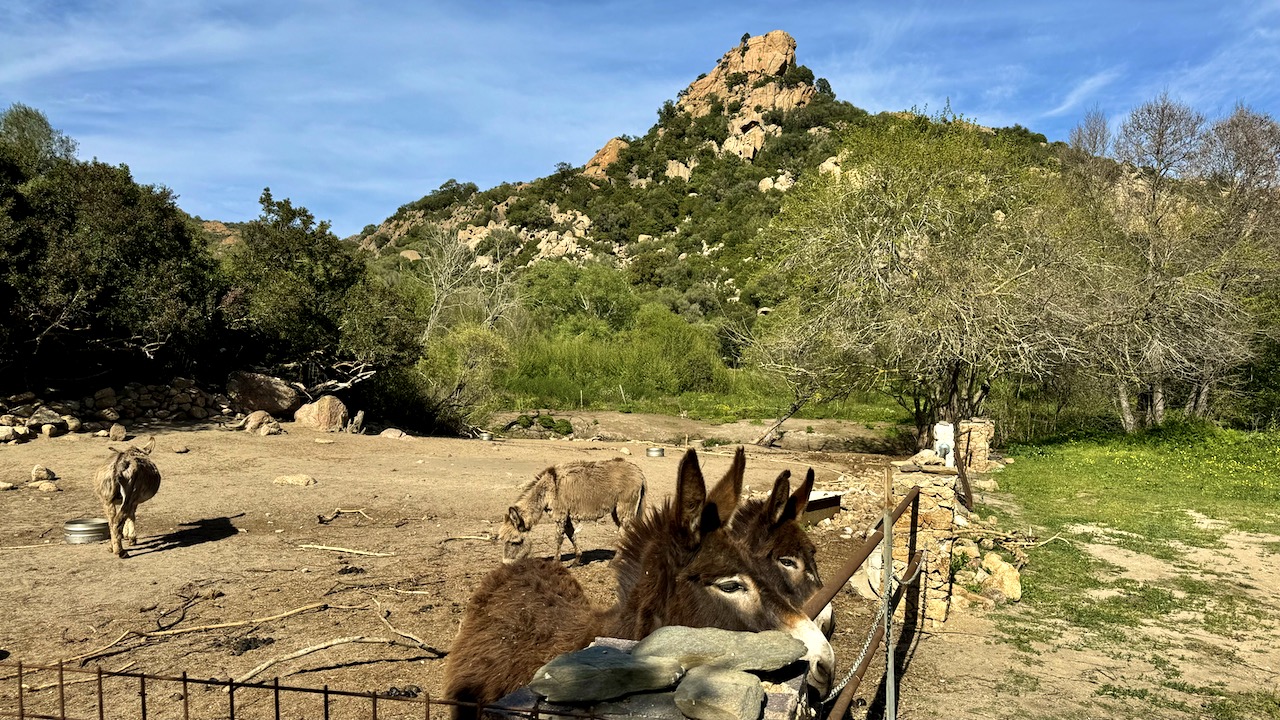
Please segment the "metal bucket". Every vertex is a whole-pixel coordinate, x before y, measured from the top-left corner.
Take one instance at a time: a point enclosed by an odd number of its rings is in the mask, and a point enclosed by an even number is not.
[[[66,542],[70,544],[83,544],[104,541],[110,538],[109,528],[106,520],[101,518],[82,518],[64,522],[64,534]]]
[[[663,457],[665,453],[664,448],[658,447],[649,447],[646,452],[647,456],[652,457]]]
[[[491,432],[483,431],[478,434],[479,439],[486,441],[489,441],[493,440],[493,436]]]

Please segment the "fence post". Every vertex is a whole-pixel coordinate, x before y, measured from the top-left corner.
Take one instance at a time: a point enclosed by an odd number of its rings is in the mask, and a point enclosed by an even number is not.
[[[894,660],[896,648],[892,631],[892,624],[895,607],[892,601],[894,570],[893,548],[894,532],[893,470],[891,466],[884,470],[883,539],[882,599],[883,625],[886,655],[885,682],[886,695],[885,720],[896,720],[895,674]]]
[[[18,716],[19,720],[25,720],[23,678],[23,663],[19,659],[17,667],[18,707]]]
[[[147,720],[146,689],[146,676],[144,674],[139,676],[140,683],[140,687],[139,691],[141,708],[141,720]]]
[[[105,720],[104,696],[103,687],[103,674],[101,666],[99,665],[96,672],[96,680],[98,716],[98,720]]]
[[[58,661],[58,678],[59,712],[60,718],[65,720],[66,716],[65,705],[65,688],[64,665],[62,660]]]

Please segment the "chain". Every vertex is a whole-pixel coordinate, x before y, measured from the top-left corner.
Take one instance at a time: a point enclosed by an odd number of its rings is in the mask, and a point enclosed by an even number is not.
[[[875,620],[868,632],[866,639],[858,657],[840,683],[833,687],[826,698],[821,701],[822,706],[831,704],[838,696],[841,691],[848,685],[856,671],[862,664],[871,648],[873,638],[883,619],[883,614],[877,611],[875,615]],[[895,593],[900,585],[912,583],[919,577],[925,565],[925,558],[922,554],[921,560],[912,576],[907,579],[900,580],[894,575],[890,575],[890,593]]]

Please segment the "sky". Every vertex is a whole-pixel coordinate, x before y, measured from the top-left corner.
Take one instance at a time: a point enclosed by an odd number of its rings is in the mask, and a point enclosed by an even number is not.
[[[19,102],[43,111],[53,126],[78,141],[78,157],[128,166],[137,182],[169,187],[184,210],[207,219],[242,221],[257,217],[262,188],[305,207],[345,238],[453,179],[488,187],[546,176],[562,161],[581,166],[612,136],[645,134],[662,106],[739,42],[742,35],[784,30],[796,38],[798,61],[829,81],[838,98],[872,112],[918,109],[933,114],[946,107],[968,119],[993,128],[1017,124],[1061,141],[1090,109],[1100,109],[1114,126],[1134,107],[1164,92],[1215,119],[1229,114],[1239,102],[1280,118],[1280,0],[1111,0],[1060,2],[1005,0],[923,2],[875,0],[650,2],[505,0],[462,2],[128,0],[124,2],[5,0],[0,5],[0,110]]]

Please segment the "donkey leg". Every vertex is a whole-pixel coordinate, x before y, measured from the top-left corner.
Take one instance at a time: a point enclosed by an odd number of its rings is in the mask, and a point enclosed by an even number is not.
[[[125,520],[123,526],[123,536],[129,546],[136,546],[137,542],[137,536],[134,513],[130,512],[125,515]]]
[[[581,564],[581,552],[576,541],[575,530],[571,518],[566,520],[565,527],[566,534],[573,548],[574,556],[571,566],[577,566]]]
[[[566,516],[564,520],[556,522],[556,539],[555,550],[553,558],[556,562],[560,561],[561,550],[564,539],[567,532],[572,532],[567,528],[571,527],[569,518]]]
[[[111,503],[107,503],[103,505],[107,521],[110,537],[110,552],[122,558],[129,557],[123,546],[123,532],[124,514],[120,508]]]

